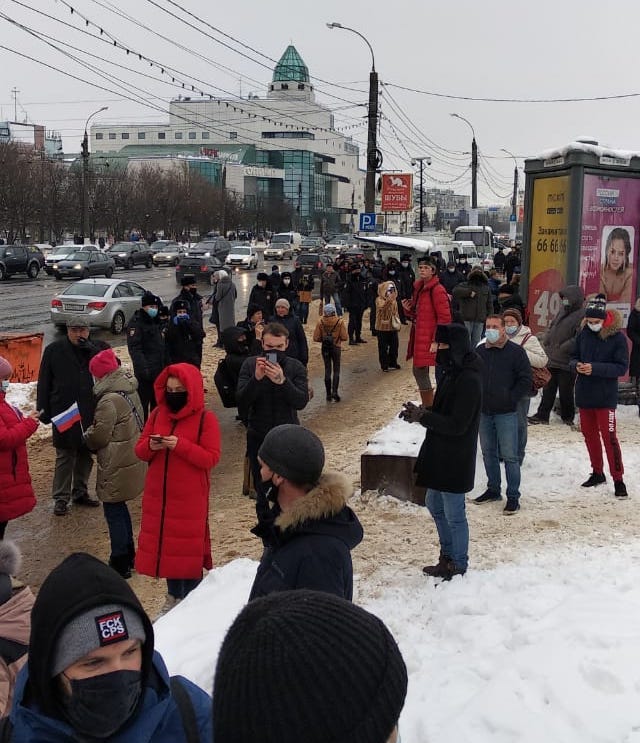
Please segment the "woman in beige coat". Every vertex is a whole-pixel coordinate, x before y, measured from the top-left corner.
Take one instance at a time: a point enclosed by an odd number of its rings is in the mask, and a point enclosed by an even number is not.
[[[342,343],[348,339],[348,332],[342,317],[337,317],[335,307],[330,304],[325,304],[322,314],[313,332],[313,341],[320,343],[325,372],[324,378],[326,391],[326,400],[339,402],[341,398],[338,393],[339,380],[340,376],[341,350]]]
[[[105,349],[91,359],[89,369],[96,380],[94,394],[97,400],[94,422],[84,434],[85,442],[88,448],[97,453],[96,495],[102,503],[111,541],[111,554],[109,563],[121,576],[130,578],[135,555],[131,520],[126,502],[140,495],[144,487],[146,464],[136,457],[134,450],[143,425],[143,413],[137,390],[137,382],[133,375],[121,369],[117,358],[111,349]]]

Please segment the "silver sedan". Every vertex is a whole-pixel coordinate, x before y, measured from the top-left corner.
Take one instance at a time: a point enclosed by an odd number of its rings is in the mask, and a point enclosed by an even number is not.
[[[146,289],[139,284],[130,280],[93,278],[81,280],[69,285],[65,290],[55,295],[51,301],[50,320],[58,328],[65,327],[68,319],[74,316],[86,317],[90,325],[108,329],[115,334],[121,333],[135,312],[141,305],[141,299]]]

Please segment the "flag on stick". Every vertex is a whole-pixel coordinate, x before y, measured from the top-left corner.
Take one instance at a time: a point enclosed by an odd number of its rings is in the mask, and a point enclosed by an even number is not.
[[[71,428],[74,424],[81,421],[81,416],[77,402],[74,402],[70,407],[56,416],[52,416],[51,421],[56,427],[61,434]]]

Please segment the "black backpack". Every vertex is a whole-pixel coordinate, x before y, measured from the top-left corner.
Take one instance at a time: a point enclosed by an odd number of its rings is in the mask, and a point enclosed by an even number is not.
[[[218,366],[214,375],[214,382],[220,396],[222,403],[225,408],[232,408],[237,406],[236,395],[236,388],[235,381],[229,370],[225,357],[218,362]]]
[[[339,318],[329,332],[323,325],[323,331],[324,331],[321,343],[321,353],[324,355],[330,355],[335,347],[335,342],[333,332],[337,326],[340,321]]]

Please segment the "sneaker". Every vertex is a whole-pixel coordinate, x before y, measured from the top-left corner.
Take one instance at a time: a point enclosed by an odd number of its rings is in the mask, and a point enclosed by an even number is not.
[[[593,487],[602,484],[606,482],[606,478],[604,474],[600,473],[592,472],[587,480],[581,484],[581,487]]]
[[[520,510],[520,505],[518,499],[514,498],[507,498],[507,502],[503,511],[504,515],[512,515]]]
[[[86,493],[77,498],[74,498],[72,502],[75,505],[94,508],[100,506],[100,501],[96,499],[90,497],[88,493]]]
[[[628,493],[624,483],[621,479],[620,481],[614,481],[614,488],[615,496],[622,499],[628,497]]]
[[[549,420],[546,420],[537,416],[538,415],[534,415],[527,418],[528,422],[528,423],[532,425],[542,424],[545,425],[549,425]]]
[[[54,515],[61,516],[67,515],[68,511],[68,506],[67,502],[61,499],[56,499],[54,507]]]
[[[502,500],[502,496],[494,491],[487,489],[484,493],[472,500],[477,504],[481,504],[487,502],[498,501]]]

